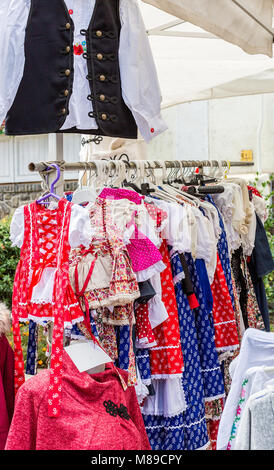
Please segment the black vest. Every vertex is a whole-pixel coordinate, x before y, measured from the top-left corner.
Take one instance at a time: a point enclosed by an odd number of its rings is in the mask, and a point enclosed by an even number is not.
[[[59,132],[66,119],[72,90],[74,74],[73,64],[74,60],[73,42],[74,38],[74,25],[64,0],[32,0],[25,38],[25,64],[23,77],[13,104],[6,117],[6,135],[26,135],[52,133]],[[82,130],[74,128],[61,132],[92,134],[116,137],[137,138],[137,127],[133,116],[122,97],[120,72],[118,58],[120,32],[121,28],[119,10],[119,0],[96,0],[94,12],[87,30],[80,30],[87,43],[87,52],[82,56],[87,60],[88,74],[86,78],[89,82],[91,92],[86,98],[92,101],[93,109],[90,118],[94,117],[99,129]]]

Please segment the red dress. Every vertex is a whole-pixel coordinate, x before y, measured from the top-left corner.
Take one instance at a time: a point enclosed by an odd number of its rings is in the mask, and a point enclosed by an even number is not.
[[[60,411],[61,381],[62,371],[63,339],[64,325],[84,321],[83,313],[73,291],[69,281],[69,254],[70,250],[69,239],[69,230],[72,204],[64,199],[58,201],[58,207],[53,210],[46,209],[35,202],[24,207],[24,239],[14,281],[12,314],[13,318],[14,351],[15,355],[15,392],[24,383],[24,364],[20,332],[20,321],[27,321],[31,319],[39,323],[50,321],[54,323],[53,329],[51,363],[51,377],[49,389],[48,406],[50,416],[58,416]],[[45,268],[54,268],[54,280],[52,296],[48,301],[36,303],[32,297],[33,290],[41,279]]]
[[[171,268],[169,254],[166,240],[164,240],[160,249],[166,268],[161,274],[162,295],[162,299],[169,316],[168,319],[152,330],[154,334],[157,344],[157,346],[150,349],[151,374],[153,378],[159,379],[171,376],[181,376],[183,371],[183,357],[180,336],[178,313],[175,293]]]
[[[236,319],[231,299],[219,256],[217,253],[217,265],[213,282],[211,287],[213,298],[213,316],[215,332],[215,339],[216,349],[219,351],[231,351],[237,349],[239,346],[239,342]]]

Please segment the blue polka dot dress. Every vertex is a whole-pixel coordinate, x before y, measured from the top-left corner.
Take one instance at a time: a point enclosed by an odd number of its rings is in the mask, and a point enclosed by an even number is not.
[[[37,364],[38,350],[37,352],[38,346],[38,324],[30,319],[29,324],[29,334],[27,352],[26,370],[26,374],[33,375],[37,374]]]
[[[184,450],[193,450],[205,448],[208,445],[209,441],[205,416],[205,404],[204,388],[201,359],[200,360],[199,340],[197,332],[194,313],[190,308],[187,298],[183,290],[180,280],[175,285],[176,298],[178,309],[180,328],[180,335],[184,361],[184,369],[182,381],[187,407],[186,411],[182,414],[181,421],[182,427],[184,434]],[[183,269],[179,255],[176,252],[172,257],[171,262],[174,279],[183,271]]]
[[[212,314],[213,300],[206,268],[205,261],[201,259],[194,261],[190,253],[186,253],[185,257],[187,261],[189,271],[195,294],[199,302],[199,307],[194,310],[195,318],[195,323],[197,334],[204,390],[205,400],[210,401],[224,397],[225,393],[223,376],[214,339],[215,333]]]
[[[227,238],[224,223],[220,212],[218,208],[214,202],[212,197],[208,194],[205,199],[209,202],[214,205],[218,213],[219,219],[219,223],[221,230],[221,234],[218,241],[217,248],[220,259],[226,280],[234,311],[235,311],[235,302],[233,289],[232,276],[231,264],[228,246]]]

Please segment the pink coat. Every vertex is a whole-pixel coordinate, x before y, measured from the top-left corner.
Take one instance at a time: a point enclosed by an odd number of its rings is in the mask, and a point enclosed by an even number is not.
[[[124,392],[116,370],[109,363],[104,372],[97,374],[80,373],[66,352],[64,353],[63,381],[61,415],[56,418],[48,416],[47,406],[49,379],[50,370],[46,370],[31,378],[20,388],[16,398],[15,410],[6,445],[6,450],[151,450],[134,387],[130,387]],[[127,373],[119,369],[119,372],[127,383]]]
[[[3,450],[5,447],[6,439],[8,434],[9,428],[13,413],[14,405],[14,356],[13,351],[7,340],[6,336],[0,332],[0,450]]]

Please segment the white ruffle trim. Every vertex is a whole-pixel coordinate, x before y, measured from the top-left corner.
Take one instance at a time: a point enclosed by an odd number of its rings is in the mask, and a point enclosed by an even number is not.
[[[189,425],[183,424],[175,426],[164,426],[160,425],[150,426],[146,426],[146,429],[162,429],[160,428],[175,430],[175,429],[184,428],[190,428],[193,426],[201,424],[205,419],[205,417],[204,416],[201,420],[194,422]],[[200,449],[202,449],[201,447]]]
[[[147,338],[143,338],[140,340],[137,338],[135,342],[135,347],[138,349],[150,349],[156,346],[157,346],[157,342],[155,340],[153,343],[149,343]]]
[[[116,296],[112,296],[108,298],[101,301],[88,301],[90,309],[97,310],[95,309],[106,307],[124,306],[125,305],[133,302],[140,297],[140,292],[135,292],[132,294],[120,294]]]
[[[169,317],[168,313],[164,304],[159,295],[160,294],[156,294],[152,299],[150,299],[148,303],[149,319],[152,329],[156,328],[158,326],[168,319]]]
[[[142,412],[144,415],[161,416],[168,418],[172,417],[177,416],[185,411],[187,407],[184,390],[182,384],[181,378],[178,378],[177,381],[171,380],[170,379],[158,381],[157,379],[152,382],[155,390],[155,395],[148,397],[143,407]]]
[[[202,373],[211,372],[215,370],[220,370],[220,366],[217,367],[208,369],[201,370]]]
[[[205,398],[205,402],[212,402],[212,401],[220,399],[225,397],[225,393],[211,397],[209,397]]]
[[[156,274],[158,274],[162,272],[166,269],[166,266],[162,260],[158,261],[158,262],[144,270],[139,271],[135,273],[137,278],[138,283],[139,282],[143,282],[150,279],[151,278]]]
[[[175,285],[180,282],[184,279],[185,279],[185,275],[183,271],[182,272],[177,274],[173,279],[173,281],[174,285]]]
[[[232,320],[228,321],[225,321],[217,323],[214,323],[214,326],[219,326],[220,325],[232,323],[236,323],[236,320]]]
[[[165,379],[175,379],[181,377],[182,377],[183,372],[182,370],[182,373],[178,374],[151,374],[151,377],[156,380]]]
[[[18,318],[20,323],[25,323],[30,321],[31,320],[36,323],[42,326],[44,326],[49,322],[53,322],[54,324],[54,317],[42,317],[40,318],[30,315],[29,314],[27,319]],[[71,329],[74,324],[80,323],[84,321],[84,317],[83,316],[68,322],[64,322],[64,328],[66,328]]]
[[[216,348],[217,352],[227,352],[232,351],[230,352],[234,351],[240,347],[239,345],[231,345],[233,346],[228,346]]]
[[[135,385],[135,389],[139,406],[149,395],[149,391],[147,387],[142,381],[140,378],[140,376],[137,372],[137,384]]]
[[[181,345],[180,344],[176,345],[172,346],[174,345],[166,346],[164,346],[154,347],[153,350],[157,350],[172,349],[177,349],[181,347]]]

